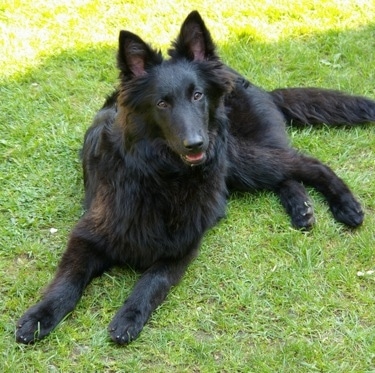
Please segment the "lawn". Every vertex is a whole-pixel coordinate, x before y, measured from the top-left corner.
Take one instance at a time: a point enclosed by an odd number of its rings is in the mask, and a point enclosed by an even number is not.
[[[95,113],[116,84],[115,56],[119,29],[129,29],[165,52],[188,12],[199,9],[216,41],[223,60],[245,75],[254,83],[268,89],[284,86],[320,86],[338,89],[375,98],[375,4],[372,0],[232,1],[183,1],[33,0],[3,0],[0,5],[0,184],[0,293],[0,371],[5,372],[364,372],[375,372],[375,216],[375,126],[370,124],[354,128],[320,128],[289,129],[291,140],[295,146],[327,163],[347,182],[364,206],[366,217],[363,226],[356,230],[349,230],[333,220],[322,197],[311,189],[317,221],[313,231],[302,233],[293,229],[276,196],[265,192],[230,197],[227,218],[206,235],[199,255],[180,284],[173,289],[165,303],[155,312],[138,339],[128,346],[118,347],[109,340],[106,327],[136,281],[138,274],[125,269],[116,269],[93,281],[76,309],[44,340],[32,346],[17,345],[14,337],[15,323],[25,309],[39,299],[43,287],[52,277],[72,227],[82,214],[83,187],[79,151],[85,131]]]

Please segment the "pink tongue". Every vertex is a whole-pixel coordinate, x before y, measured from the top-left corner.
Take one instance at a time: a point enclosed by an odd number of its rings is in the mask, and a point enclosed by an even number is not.
[[[202,153],[187,155],[186,154],[186,158],[188,161],[192,161],[192,162],[201,160],[203,158],[204,154],[203,151]]]

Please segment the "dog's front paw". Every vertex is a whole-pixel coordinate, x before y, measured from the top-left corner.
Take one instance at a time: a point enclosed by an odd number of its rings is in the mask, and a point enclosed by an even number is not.
[[[348,226],[352,227],[356,227],[362,224],[364,217],[364,213],[360,204],[351,194],[347,194],[340,197],[340,201],[335,201],[335,203],[332,203],[330,207],[333,214],[336,220]]]
[[[53,314],[47,309],[43,307],[36,305],[28,310],[20,319],[17,324],[16,337],[16,341],[22,343],[27,344],[31,344],[47,335],[56,325]]]
[[[120,310],[114,318],[110,324],[108,329],[112,340],[118,344],[122,345],[127,344],[136,339],[143,328],[144,322],[140,311],[134,310]]]

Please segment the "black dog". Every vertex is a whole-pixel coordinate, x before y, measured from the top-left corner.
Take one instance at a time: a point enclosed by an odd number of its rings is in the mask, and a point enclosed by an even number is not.
[[[183,23],[180,34],[169,52],[171,58],[167,61],[137,36],[124,30],[120,33],[118,59],[121,80],[119,88],[106,102],[86,135],[83,150],[86,212],[73,231],[55,278],[46,291],[42,300],[26,312],[19,321],[16,336],[18,342],[30,343],[47,335],[76,305],[89,281],[115,265],[130,265],[142,270],[143,274],[130,295],[109,326],[110,337],[119,344],[125,344],[136,338],[153,311],[164,299],[173,285],[177,283],[196,254],[204,233],[225,215],[227,189],[246,191],[262,188],[277,192],[295,227],[309,229],[314,219],[310,200],[302,183],[312,185],[325,196],[335,219],[353,228],[363,221],[362,209],[346,185],[326,166],[317,160],[300,154],[289,146],[284,127],[285,122],[308,123],[322,122],[336,124],[375,121],[375,102],[365,98],[355,97],[332,91],[313,89],[282,89],[268,93],[251,84],[237,73],[221,63],[210,35],[198,13],[193,11]]]

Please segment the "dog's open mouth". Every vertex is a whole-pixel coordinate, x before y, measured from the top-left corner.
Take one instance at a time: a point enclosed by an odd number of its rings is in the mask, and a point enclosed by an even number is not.
[[[182,159],[188,164],[192,166],[201,164],[205,162],[206,158],[206,153],[204,152],[200,152],[200,153],[184,155],[181,155]]]

